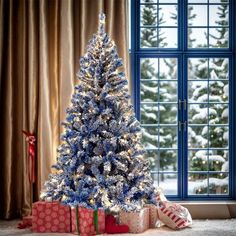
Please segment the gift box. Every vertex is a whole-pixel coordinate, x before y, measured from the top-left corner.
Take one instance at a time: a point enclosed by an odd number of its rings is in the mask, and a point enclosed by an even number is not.
[[[70,207],[61,205],[60,203],[55,201],[53,202],[47,202],[40,201],[33,203],[32,210],[32,231],[35,232],[42,232],[40,233],[49,232],[67,232],[65,233],[71,232],[70,215]]]
[[[132,233],[141,233],[148,229],[149,227],[149,208],[144,208],[137,212],[129,212],[121,211],[119,214],[119,218],[120,224],[125,224],[129,226],[129,232]]]
[[[192,219],[190,214],[187,208],[184,207],[179,204],[170,202],[162,202],[162,206],[159,208],[158,209],[158,214],[161,221],[169,227],[173,229],[181,229],[190,226],[192,223]]]
[[[78,208],[72,208],[71,211],[71,215],[72,233],[77,234],[81,236],[87,236],[106,233],[105,232],[105,213],[103,210],[99,209],[100,210],[94,210],[80,207]]]
[[[159,219],[158,216],[158,209],[157,209],[158,207],[156,205],[152,204],[146,204],[143,206],[149,208],[149,228],[156,228],[156,224]]]

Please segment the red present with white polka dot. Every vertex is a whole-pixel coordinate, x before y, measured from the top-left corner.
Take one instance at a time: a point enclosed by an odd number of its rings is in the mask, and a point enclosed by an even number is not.
[[[61,233],[65,232],[69,232],[71,231],[70,222],[70,207],[61,205],[59,202],[47,202],[39,201],[34,203],[33,202],[32,213],[32,231],[35,232],[59,232]]]

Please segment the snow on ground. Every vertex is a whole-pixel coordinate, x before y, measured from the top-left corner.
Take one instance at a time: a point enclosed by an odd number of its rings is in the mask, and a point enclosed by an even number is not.
[[[158,180],[154,180],[154,186],[156,187],[160,187],[165,195],[176,195],[177,193],[177,179],[169,178],[170,179],[166,179],[158,184]],[[196,190],[200,188],[206,188],[208,184],[208,179],[203,179],[205,180],[188,181],[188,194],[196,194]],[[209,184],[212,185],[223,187],[228,185],[228,177],[227,177],[223,179],[215,178],[209,178]]]

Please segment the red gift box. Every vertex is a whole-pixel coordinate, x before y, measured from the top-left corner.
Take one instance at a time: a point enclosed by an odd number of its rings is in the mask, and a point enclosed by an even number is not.
[[[105,233],[105,212],[102,210],[97,210],[97,222],[94,221],[96,216],[95,217],[96,212],[95,210],[78,207],[80,208],[75,208],[71,209],[71,217],[72,229],[72,233],[77,234],[81,236],[87,236],[96,235],[96,224],[97,223],[97,228],[98,234],[102,234]]]
[[[47,202],[40,201],[33,203],[32,212],[32,231],[35,232],[66,232],[71,232],[70,221],[70,207],[61,205],[60,203],[55,201],[53,202]]]

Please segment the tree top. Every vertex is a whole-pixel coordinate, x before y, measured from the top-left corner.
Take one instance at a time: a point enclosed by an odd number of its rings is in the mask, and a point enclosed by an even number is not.
[[[105,14],[104,13],[100,13],[99,16],[99,25],[98,30],[99,34],[104,34],[105,32]]]

